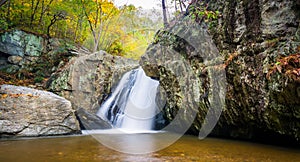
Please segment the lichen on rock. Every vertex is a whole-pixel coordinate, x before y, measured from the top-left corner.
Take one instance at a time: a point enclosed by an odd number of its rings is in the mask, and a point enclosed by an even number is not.
[[[68,64],[57,72],[52,75],[48,81],[47,86],[49,90],[58,94],[62,96],[71,101],[72,105],[75,109],[83,108],[92,113],[96,113],[102,102],[110,94],[111,90],[117,83],[124,73],[135,68],[139,66],[137,62],[133,60],[111,55],[103,51],[98,52],[73,58]]]
[[[188,130],[195,133],[195,132],[200,130],[202,124],[207,118],[206,114],[215,112],[215,114],[210,114],[212,118],[218,118],[220,112],[222,108],[214,107],[219,104],[224,104],[224,89],[221,82],[224,82],[224,70],[221,66],[223,62],[216,47],[213,43],[211,38],[208,34],[206,29],[192,21],[188,19],[183,19],[170,28],[167,28],[158,32],[156,36],[156,41],[148,47],[147,52],[142,56],[140,63],[148,76],[158,79],[160,82],[160,86],[166,94],[166,105],[163,111],[165,117],[171,124],[176,125],[176,129],[171,131],[184,132],[180,130]],[[213,107],[213,111],[209,111],[209,107]],[[205,131],[208,131],[209,127],[205,127]],[[210,89],[213,85],[214,88]]]
[[[212,35],[213,41],[220,53],[220,57],[209,57],[211,51],[216,51],[208,45],[213,43],[198,31],[192,32],[185,32],[188,34],[178,37],[178,33],[192,29],[192,23],[187,23],[177,22],[170,27],[158,32],[154,43],[150,45],[145,55],[142,57],[141,64],[148,75],[159,79],[161,84],[167,90],[167,106],[165,109],[165,117],[171,122],[177,111],[183,108],[179,104],[183,97],[189,95],[183,91],[179,92],[180,86],[180,78],[176,74],[179,70],[170,70],[172,64],[183,59],[192,67],[194,73],[203,84],[195,84],[199,87],[200,96],[204,95],[206,91],[211,92],[216,85],[213,85],[212,79],[206,76],[212,76],[212,72],[218,73],[218,69],[225,68],[226,74],[226,99],[225,106],[221,108],[223,111],[218,123],[212,133],[214,135],[248,139],[262,138],[267,141],[269,139],[263,136],[270,136],[270,140],[290,140],[299,142],[300,138],[299,129],[299,99],[298,90],[300,86],[298,82],[287,78],[284,74],[277,73],[268,78],[267,74],[280,58],[287,57],[300,52],[299,30],[300,24],[299,16],[299,11],[295,10],[300,4],[294,0],[282,1],[258,0],[253,1],[245,0],[232,1],[210,1],[208,7],[212,10],[218,10],[222,14],[215,28],[209,30],[208,34]],[[199,107],[200,112],[197,116],[189,132],[197,133],[201,128],[203,120],[205,103],[200,100]],[[190,47],[186,42],[195,42],[189,40],[197,40],[196,36],[201,37],[200,44],[206,45],[198,50]],[[166,56],[159,45],[165,46],[167,49],[171,49],[181,56],[177,58]],[[204,55],[206,58],[221,58],[212,67],[207,61],[206,63]],[[209,94],[209,103],[216,99]],[[200,24],[204,29],[205,25]],[[215,70],[208,70],[211,68]]]
[[[59,96],[49,92],[37,90],[25,87],[21,87],[9,85],[0,85],[0,137],[35,136],[33,137],[39,136],[62,135],[70,134],[79,133],[80,128],[73,109],[70,102],[63,98]]]

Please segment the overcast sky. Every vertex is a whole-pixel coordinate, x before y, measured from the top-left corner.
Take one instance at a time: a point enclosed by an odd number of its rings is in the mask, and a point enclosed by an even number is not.
[[[115,5],[120,6],[132,4],[137,7],[141,7],[145,9],[160,8],[159,6],[161,1],[162,0],[114,0]]]

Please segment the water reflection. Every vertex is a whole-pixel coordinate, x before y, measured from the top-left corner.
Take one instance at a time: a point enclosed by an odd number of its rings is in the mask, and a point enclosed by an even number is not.
[[[123,129],[119,129],[119,133],[107,134],[93,134],[91,135],[101,143],[107,147],[120,152],[131,154],[145,154],[155,152],[167,147],[174,143],[180,136],[176,134],[174,134],[163,132],[158,132],[154,131],[151,133],[126,134],[123,131]],[[114,130],[117,131],[118,129]]]
[[[163,150],[149,154],[133,155],[121,153],[108,148],[101,144],[91,136],[77,136],[73,137],[69,137],[34,139],[6,140],[0,140],[0,162],[12,161],[16,162],[53,161],[62,161],[66,162],[83,161],[126,161],[198,161],[286,161],[300,161],[300,150],[265,145],[245,142],[217,139],[209,138],[204,140],[200,140],[196,137],[188,136],[184,136],[175,143]],[[128,135],[120,138],[114,143],[120,143],[119,147],[129,147],[130,149],[138,149],[136,148],[130,148],[133,145],[126,145],[129,143],[135,143],[139,135],[150,141],[143,143],[149,146],[140,146],[140,148],[147,147],[158,147],[155,145],[159,145],[159,140],[166,140],[167,136],[161,138],[157,138],[157,135],[162,136],[162,134],[138,134],[133,136]],[[105,139],[110,140],[108,136],[104,136]]]

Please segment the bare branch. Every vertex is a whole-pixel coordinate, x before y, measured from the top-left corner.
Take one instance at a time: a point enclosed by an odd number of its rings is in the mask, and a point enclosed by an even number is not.
[[[1,0],[0,3],[0,7],[5,4],[8,0]]]

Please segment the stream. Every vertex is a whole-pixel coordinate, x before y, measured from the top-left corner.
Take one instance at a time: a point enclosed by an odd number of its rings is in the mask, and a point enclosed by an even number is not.
[[[295,149],[254,143],[213,138],[207,138],[203,140],[199,140],[198,137],[186,135],[180,138],[177,142],[162,150],[153,153],[134,155],[117,152],[106,147],[100,143],[94,138],[91,136],[88,135],[84,136],[49,137],[45,138],[27,138],[11,140],[0,140],[0,162],[24,162],[28,161],[32,162],[37,161],[39,162],[44,161],[54,162],[61,161],[67,162],[84,161],[119,161],[123,162],[132,161],[149,161],[153,162],[168,161],[179,161],[183,162],[190,161],[240,161],[289,161],[293,162],[300,161],[300,149]],[[159,145],[160,140],[164,140],[164,138],[156,138],[154,145]],[[160,134],[147,134],[147,136],[154,138]],[[141,134],[131,134],[132,137],[141,136]],[[126,136],[122,135],[124,142],[129,138]]]

